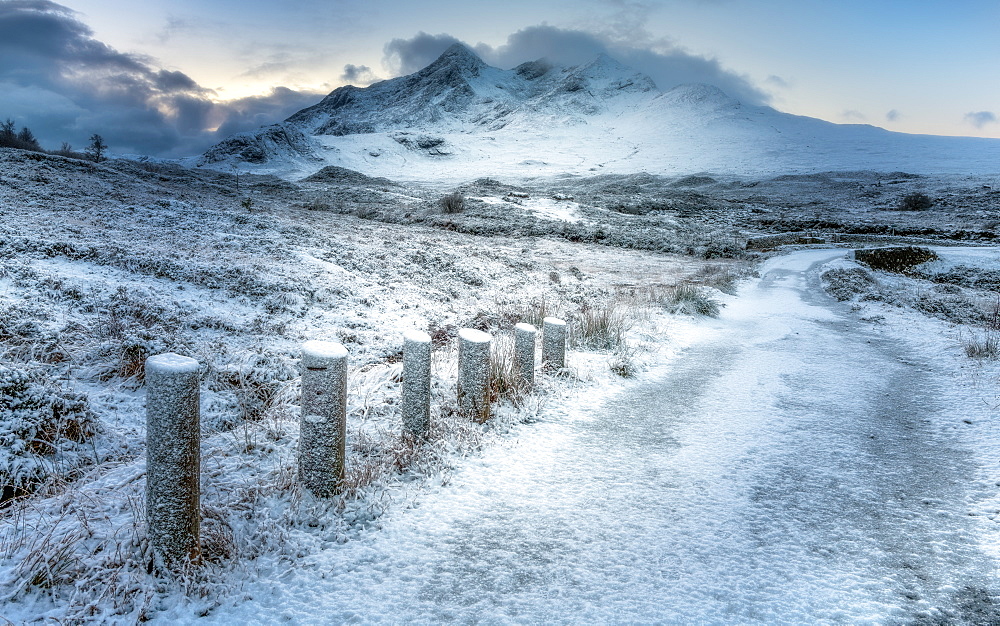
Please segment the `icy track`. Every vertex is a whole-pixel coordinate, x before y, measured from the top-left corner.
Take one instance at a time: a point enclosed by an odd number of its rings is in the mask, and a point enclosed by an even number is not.
[[[806,251],[769,261],[762,273],[657,380],[636,385],[602,405],[546,415],[542,421],[520,429],[516,442],[492,449],[455,476],[453,483],[424,495],[416,507],[395,511],[382,529],[250,583],[199,623],[479,622],[484,623],[836,623],[989,622],[998,617],[989,595],[996,592],[996,564],[978,550],[963,491],[974,469],[972,455],[941,422],[961,420],[934,362],[915,357],[907,346],[876,333],[821,293],[812,267],[842,255],[843,251]]]

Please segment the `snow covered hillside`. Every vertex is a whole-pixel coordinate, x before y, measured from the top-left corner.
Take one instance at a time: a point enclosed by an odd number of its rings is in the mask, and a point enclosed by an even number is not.
[[[603,55],[578,67],[558,67],[539,59],[505,71],[487,65],[466,47],[456,43],[432,64],[415,73],[362,88],[347,85],[281,123],[228,138],[190,163],[225,171],[235,168],[296,179],[333,165],[399,180],[467,180],[482,176],[531,177],[542,175],[646,172],[671,175],[705,172],[743,176],[862,169],[930,174],[992,174],[1000,172],[999,140],[907,135],[864,125],[839,125],[738,102],[711,85],[685,84],[663,92],[648,78]]]
[[[300,180],[120,159],[100,163],[0,148],[0,473],[5,491],[0,526],[0,622],[126,623],[380,621],[722,621],[994,623],[998,618],[995,574],[998,516],[996,409],[1000,396],[997,248],[939,252],[939,261],[906,275],[860,268],[837,249],[771,258],[735,297],[749,236],[839,241],[989,242],[996,240],[1000,186],[996,178],[850,172],[747,178],[637,174],[519,180],[483,178],[446,188],[461,207],[449,210],[439,179],[420,184],[328,166]],[[202,363],[202,565],[180,580],[152,568],[143,493],[146,484],[144,358],[170,350]],[[478,425],[457,413],[455,331],[467,326],[494,332],[499,356],[515,322],[554,314],[570,321],[570,371],[538,377],[537,393],[499,395],[494,419]],[[350,350],[346,489],[330,501],[317,502],[296,486],[301,343],[316,338],[339,340]],[[399,405],[401,331],[424,328],[433,338],[432,437],[422,444],[402,432]],[[927,194],[923,210],[902,210],[912,194]],[[670,411],[648,410],[664,398]]]

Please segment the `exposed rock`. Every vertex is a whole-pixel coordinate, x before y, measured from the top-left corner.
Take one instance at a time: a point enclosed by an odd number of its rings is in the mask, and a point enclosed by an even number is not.
[[[888,247],[869,249],[859,249],[854,251],[855,260],[868,266],[873,269],[904,273],[921,264],[939,258],[934,252],[927,248],[916,246],[903,246],[899,247]]]

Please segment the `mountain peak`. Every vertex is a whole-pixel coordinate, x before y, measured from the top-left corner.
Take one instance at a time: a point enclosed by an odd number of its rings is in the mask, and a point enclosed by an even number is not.
[[[665,98],[674,101],[702,107],[710,106],[721,107],[739,107],[741,102],[731,97],[716,86],[702,83],[686,83],[673,87],[664,94]]]
[[[585,71],[589,72],[600,71],[623,74],[634,73],[634,70],[621,63],[616,59],[603,52],[589,62],[579,66],[579,71]]]
[[[605,53],[601,53],[595,58],[589,62],[571,69],[566,81],[566,90],[571,91],[577,91],[585,87],[604,91],[605,95],[622,91],[637,92],[649,92],[657,90],[655,83],[646,75],[632,69]]]
[[[456,68],[476,73],[483,68],[487,67],[486,63],[474,52],[464,44],[460,43],[455,43],[450,46],[432,63],[422,71],[436,71],[444,67]]]

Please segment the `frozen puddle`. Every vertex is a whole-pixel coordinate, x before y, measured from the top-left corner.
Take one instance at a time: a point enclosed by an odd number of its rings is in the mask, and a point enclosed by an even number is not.
[[[394,511],[379,531],[312,556],[263,567],[260,577],[202,621],[346,622],[625,623],[829,623],[947,621],[989,622],[998,619],[989,598],[995,587],[995,565],[976,548],[976,536],[963,503],[963,483],[973,471],[971,454],[937,422],[962,418],[963,405],[952,405],[939,388],[950,381],[903,345],[868,331],[818,291],[813,267],[844,252],[810,251],[770,261],[761,275],[666,372],[662,380],[638,385],[604,404],[523,427],[509,445],[494,447],[455,475],[451,485],[428,492],[412,508]]]

